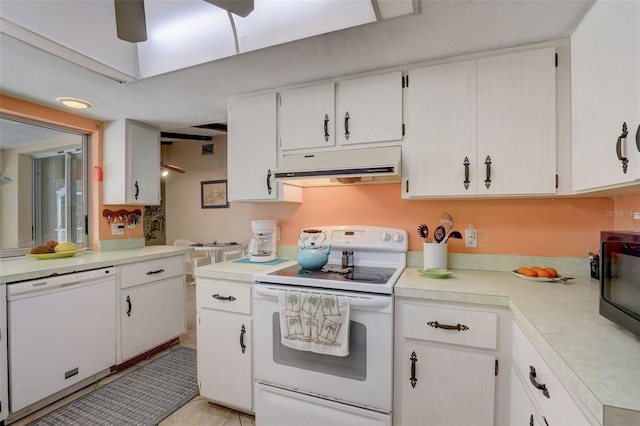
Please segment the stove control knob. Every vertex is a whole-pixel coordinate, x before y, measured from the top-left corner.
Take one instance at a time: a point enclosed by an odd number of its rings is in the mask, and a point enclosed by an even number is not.
[[[390,237],[389,233],[385,232],[383,232],[380,234],[380,238],[382,241],[386,241],[390,239]]]
[[[400,234],[394,234],[392,238],[393,240],[394,241],[400,243],[398,242],[402,242],[403,238],[404,237]]]

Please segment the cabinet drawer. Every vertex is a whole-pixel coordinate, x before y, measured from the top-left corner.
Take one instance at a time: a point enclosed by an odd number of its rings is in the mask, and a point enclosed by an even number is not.
[[[425,340],[491,349],[497,349],[497,314],[493,312],[478,311],[463,309],[441,308],[421,305],[405,304],[404,309],[404,337]],[[448,326],[456,326],[452,329]]]
[[[525,334],[516,322],[513,328],[513,356],[514,370],[520,374],[541,410],[549,425],[557,424],[589,425],[590,423],[575,402]],[[544,385],[545,391],[536,387],[534,381],[540,386]],[[532,374],[531,367],[535,368],[535,378]]]
[[[213,280],[203,279],[197,281],[197,307],[244,314],[251,315],[251,286],[237,283]]]
[[[159,280],[180,275],[184,275],[184,256],[173,256],[175,257],[163,258],[135,263],[119,267],[120,287],[122,289],[137,285]]]

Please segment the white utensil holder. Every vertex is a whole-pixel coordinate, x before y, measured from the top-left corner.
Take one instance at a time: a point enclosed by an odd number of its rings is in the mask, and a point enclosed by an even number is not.
[[[424,260],[423,265],[424,269],[433,268],[447,269],[448,248],[448,244],[428,243],[424,243],[423,254],[424,252]]]

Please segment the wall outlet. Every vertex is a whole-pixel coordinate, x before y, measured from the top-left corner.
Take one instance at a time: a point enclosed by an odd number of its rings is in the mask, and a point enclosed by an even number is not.
[[[468,228],[466,229],[465,230],[465,247],[477,248],[477,233],[478,231],[474,228]]]
[[[112,224],[111,225],[111,229],[112,235],[123,235],[125,226],[123,223],[114,223]]]

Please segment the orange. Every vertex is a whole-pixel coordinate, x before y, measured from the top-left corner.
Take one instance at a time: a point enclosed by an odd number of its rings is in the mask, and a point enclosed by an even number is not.
[[[526,267],[519,267],[516,272],[522,275],[533,277],[536,277],[537,275],[536,271]]]
[[[558,275],[557,271],[554,268],[550,267],[548,267],[542,268],[549,273],[551,278],[556,278]]]
[[[549,272],[542,268],[537,267],[533,267],[529,269],[531,269],[536,272],[537,276],[543,278],[547,278],[551,276]]]

